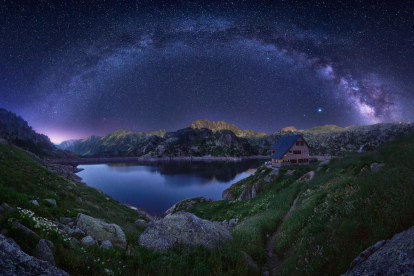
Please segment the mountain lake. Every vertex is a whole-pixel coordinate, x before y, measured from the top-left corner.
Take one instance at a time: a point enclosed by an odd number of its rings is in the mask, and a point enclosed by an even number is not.
[[[125,163],[91,164],[77,165],[85,170],[77,173],[87,185],[98,188],[108,195],[122,203],[128,204],[143,209],[152,215],[162,216],[166,210],[181,200],[186,198],[202,196],[206,198],[217,199],[221,199],[223,191],[235,183],[247,177],[253,173],[267,160],[263,159],[257,160],[245,160],[241,162],[232,162],[216,161],[206,162],[202,161],[184,162],[168,162],[144,164],[140,163]]]

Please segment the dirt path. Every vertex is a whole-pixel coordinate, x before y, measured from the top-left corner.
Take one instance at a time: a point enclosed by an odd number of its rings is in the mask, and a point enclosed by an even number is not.
[[[273,253],[274,245],[274,241],[275,237],[279,234],[284,223],[286,219],[291,213],[295,208],[296,203],[298,199],[299,195],[295,198],[295,199],[288,212],[283,217],[281,222],[277,229],[268,239],[266,246],[266,254],[267,258],[264,267],[268,267],[269,275],[273,275],[277,270],[279,270],[283,263],[283,262],[277,254]]]

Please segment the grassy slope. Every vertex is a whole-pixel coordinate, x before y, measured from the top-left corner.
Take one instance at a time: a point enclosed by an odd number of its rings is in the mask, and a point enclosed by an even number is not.
[[[112,199],[106,200],[106,197],[93,188],[86,186],[74,186],[66,180],[55,174],[50,172],[37,162],[18,149],[0,144],[0,155],[5,157],[4,161],[0,162],[0,203],[5,202],[12,206],[31,210],[38,216],[52,220],[57,220],[61,217],[76,217],[78,213],[75,209],[84,209],[86,214],[103,219],[109,223],[116,223],[122,228],[126,235],[129,248],[127,252],[119,250],[102,250],[96,247],[90,247],[84,250],[78,245],[65,242],[61,236],[34,228],[34,223],[26,216],[19,214],[17,210],[8,213],[0,222],[0,228],[8,228],[8,235],[14,239],[26,253],[31,254],[38,240],[28,238],[10,224],[13,220],[17,220],[37,233],[40,237],[51,240],[56,246],[55,258],[57,266],[67,271],[72,275],[247,275],[251,273],[242,259],[241,252],[231,243],[212,251],[204,248],[184,245],[177,246],[163,253],[149,251],[142,247],[138,246],[138,239],[144,228],[137,228],[134,223],[139,217],[134,211]],[[58,207],[53,206],[42,200],[47,198],[56,199]],[[36,206],[28,201],[37,198],[41,206]],[[114,274],[105,273],[104,269],[110,269]],[[83,203],[76,201],[76,197],[82,197]]]
[[[315,168],[313,163],[307,167],[295,167],[295,175],[288,177],[284,175],[286,168],[281,169],[279,178],[265,188],[264,193],[251,200],[243,201],[220,201],[212,203],[199,203],[194,205],[190,211],[203,218],[215,220],[229,219],[235,217],[243,219],[232,232],[240,249],[245,250],[260,266],[265,260],[265,251],[266,233],[270,234],[275,230],[298,193],[299,199],[295,209],[283,225],[282,230],[275,241],[275,250],[280,256],[284,256],[284,266],[279,275],[339,275],[347,270],[351,262],[363,250],[381,240],[390,238],[395,234],[411,227],[414,223],[414,172],[412,164],[414,163],[414,133],[404,136],[374,152],[362,154],[350,154],[343,158],[335,160],[316,174],[313,180],[303,183],[293,182],[307,171]],[[262,174],[259,169],[255,175],[238,183],[234,189],[243,184],[249,185],[264,178],[268,171]],[[370,172],[369,165],[373,163],[384,163],[386,164],[378,173]],[[273,202],[266,208],[267,201]]]

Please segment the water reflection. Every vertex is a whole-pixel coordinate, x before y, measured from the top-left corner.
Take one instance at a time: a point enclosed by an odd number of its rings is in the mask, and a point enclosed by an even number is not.
[[[224,190],[234,183],[248,176],[254,172],[256,168],[262,164],[267,160],[249,160],[245,162],[224,162],[220,161],[208,162],[176,162],[152,163],[148,165],[133,163],[121,163],[85,165],[78,166],[85,169],[77,174],[89,185],[100,189],[109,195],[121,202],[145,209],[149,213],[161,216],[167,209],[177,202],[185,198],[199,196],[203,196],[207,198],[221,199],[221,195]]]

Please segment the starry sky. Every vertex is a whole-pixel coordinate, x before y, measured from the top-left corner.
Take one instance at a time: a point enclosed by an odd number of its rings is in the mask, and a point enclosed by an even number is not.
[[[333,123],[340,126],[412,121],[414,113],[414,3],[410,1],[290,1],[131,1],[75,0],[58,1],[38,0],[16,1],[3,0],[0,4],[0,106],[20,115],[38,132],[48,135],[53,142],[96,135],[104,135],[116,129],[127,129],[136,131],[175,130],[186,127],[197,119],[224,120],[241,128],[272,133],[287,125],[302,129]]]

